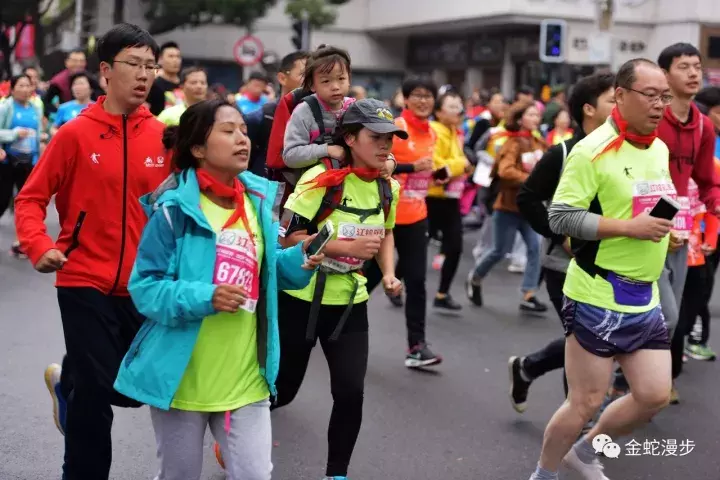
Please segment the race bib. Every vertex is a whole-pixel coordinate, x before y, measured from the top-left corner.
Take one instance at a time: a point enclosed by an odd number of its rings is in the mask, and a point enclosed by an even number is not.
[[[447,198],[461,199],[461,198],[465,188],[465,177],[463,176],[451,180],[445,187],[445,193]]]
[[[338,226],[336,239],[342,241],[350,241],[358,237],[371,236],[378,236],[383,238],[385,233],[385,226],[346,223],[340,223]],[[362,268],[364,261],[353,257],[344,257],[332,258],[326,257],[323,262],[323,266],[335,272],[342,273],[348,273]]]
[[[664,180],[650,181],[635,182],[633,185],[632,216],[635,217],[644,212],[649,213],[654,207],[664,194],[673,199],[677,199],[676,191],[672,183]]]
[[[675,217],[673,231],[680,237],[684,239],[688,239],[692,229],[694,218],[691,212],[691,202],[689,197],[682,197],[678,196],[676,201],[681,205],[681,209]]]
[[[420,199],[425,199],[427,196],[432,174],[431,170],[417,173],[408,174],[402,190],[402,196],[407,198]]]
[[[521,160],[524,168],[526,172],[531,172],[535,166],[542,157],[544,153],[540,150],[536,150],[533,152],[526,152],[521,155]]]
[[[251,313],[255,312],[259,295],[259,273],[256,249],[248,233],[243,230],[231,229],[220,232],[217,237],[216,250],[216,259],[213,282],[215,285],[226,284],[236,285],[243,288],[247,294],[247,301],[240,308]]]

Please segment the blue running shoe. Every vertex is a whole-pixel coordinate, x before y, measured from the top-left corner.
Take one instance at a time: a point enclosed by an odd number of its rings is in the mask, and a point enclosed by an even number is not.
[[[46,385],[53,401],[53,417],[56,426],[62,435],[65,435],[65,426],[67,405],[66,400],[62,394],[60,386],[61,366],[57,364],[51,364],[46,368],[44,376]]]

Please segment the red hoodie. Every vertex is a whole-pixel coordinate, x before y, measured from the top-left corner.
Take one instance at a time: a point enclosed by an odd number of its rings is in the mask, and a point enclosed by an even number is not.
[[[674,185],[679,196],[687,196],[690,177],[697,183],[701,201],[706,205],[709,212],[715,212],[716,207],[720,206],[720,186],[714,172],[715,131],[711,120],[702,114],[692,102],[690,116],[686,124],[681,123],[675,116],[670,107],[665,109],[664,116],[658,127],[658,137],[668,146],[670,153],[670,172]],[[700,122],[704,122],[701,133]]]
[[[103,107],[105,97],[100,97],[97,102],[86,109],[75,119],[62,127],[51,141],[16,200],[15,209],[17,234],[22,247],[34,265],[48,250],[56,248],[66,254],[68,261],[57,274],[56,285],[62,287],[93,287],[107,294],[127,295],[127,283],[134,263],[137,247],[147,218],[138,200],[141,196],[154,190],[170,173],[170,159],[162,143],[163,125],[143,106],[129,116],[108,114]],[[49,237],[44,222],[48,203],[55,193],[61,229],[56,243]]]

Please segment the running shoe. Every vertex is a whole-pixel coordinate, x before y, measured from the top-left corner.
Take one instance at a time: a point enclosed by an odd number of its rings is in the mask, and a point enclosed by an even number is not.
[[[20,259],[28,259],[27,255],[23,252],[20,246],[20,243],[16,241],[12,245],[9,254],[14,257]]]
[[[402,294],[394,296],[388,295],[389,300],[392,305],[398,308],[403,307],[404,303],[403,299]]]
[[[525,272],[525,268],[526,268],[524,264],[519,264],[511,263],[508,267],[508,272],[513,273],[519,274],[523,274]]]
[[[674,383],[673,383],[671,391],[670,399],[669,403],[673,405],[676,405],[680,403],[678,390],[676,388]]]
[[[223,470],[225,469],[225,465],[224,462],[220,448],[219,442],[215,442],[213,448],[215,455],[215,457],[218,463]]]
[[[442,357],[433,353],[425,343],[421,343],[409,350],[406,356],[405,362],[405,366],[409,368],[420,368],[437,365],[442,362]]]
[[[513,408],[519,413],[524,413],[527,408],[527,399],[529,388],[532,382],[524,379],[521,372],[522,368],[522,358],[515,356],[510,357],[508,362],[510,382],[510,397]]]
[[[531,312],[542,313],[547,311],[548,307],[537,299],[537,297],[533,296],[527,299],[523,299],[520,304],[520,309],[524,311]]]
[[[66,400],[63,395],[60,388],[61,366],[54,363],[47,367],[44,373],[45,384],[51,396],[53,404],[53,417],[55,425],[62,435],[65,435],[66,414],[67,408]]]
[[[571,448],[567,455],[563,458],[562,463],[565,467],[579,473],[583,480],[611,480],[603,474],[603,466],[598,459],[593,459],[592,463],[588,464],[584,463],[578,456],[574,448]]]
[[[466,283],[466,293],[468,298],[474,306],[483,307],[483,300],[481,282],[479,278],[475,276],[473,271],[471,271],[468,276]]]
[[[716,360],[716,353],[712,349],[705,345],[695,344],[688,344],[685,349],[685,354],[691,358],[696,360],[707,361],[712,361]]]
[[[447,311],[457,312],[462,310],[462,306],[454,300],[450,294],[448,294],[441,298],[435,297],[433,304],[434,308],[435,308]]]

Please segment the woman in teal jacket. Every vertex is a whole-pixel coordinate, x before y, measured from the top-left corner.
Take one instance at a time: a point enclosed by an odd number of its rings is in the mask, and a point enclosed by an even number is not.
[[[279,224],[273,211],[279,197],[278,185],[246,171],[250,148],[245,122],[236,107],[218,99],[193,105],[182,115],[179,126],[166,137],[168,147],[173,149],[173,162],[180,172],[169,178],[157,191],[141,199],[151,216],[140,243],[128,290],[139,311],[147,317],[123,361],[114,388],[122,394],[150,405],[160,464],[160,480],[189,480],[200,479],[204,433],[208,425],[219,445],[229,480],[269,480],[272,471],[269,396],[274,395],[279,362],[278,291],[306,287],[323,255],[308,257],[304,254],[309,241],[283,251],[277,243]]]

